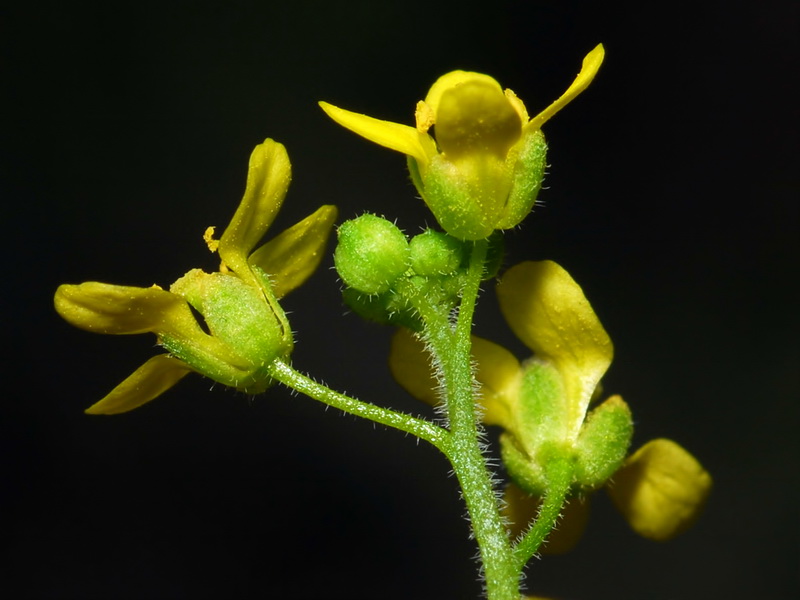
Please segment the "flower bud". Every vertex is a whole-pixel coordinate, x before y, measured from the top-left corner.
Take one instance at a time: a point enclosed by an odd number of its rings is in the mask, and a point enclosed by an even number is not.
[[[399,228],[387,220],[372,214],[366,214],[341,224],[338,230],[338,244],[334,254],[335,266],[342,280],[349,286],[365,294],[377,294],[387,291],[395,280],[407,270],[409,259],[409,247],[405,236]]]
[[[455,272],[466,258],[466,248],[461,241],[446,234],[432,230],[428,230],[410,240],[410,263],[412,268],[417,275],[428,276],[434,276],[449,275]]]

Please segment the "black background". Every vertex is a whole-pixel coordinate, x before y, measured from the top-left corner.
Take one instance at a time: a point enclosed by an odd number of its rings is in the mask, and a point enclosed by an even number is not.
[[[3,280],[4,388],[1,423],[3,586],[29,598],[477,598],[481,589],[461,503],[445,460],[431,448],[275,388],[253,400],[191,375],[158,401],[122,417],[92,418],[81,413],[155,352],[153,336],[99,337],[69,327],[52,310],[52,295],[58,283],[94,280],[133,285],[168,284],[192,267],[216,268],[200,237],[207,224],[225,225],[241,197],[249,152],[267,136],[285,143],[294,165],[294,183],[274,231],[294,223],[323,203],[339,204],[342,220],[368,210],[388,216],[412,234],[432,220],[407,180],[402,156],[368,143],[329,121],[315,104],[320,99],[383,118],[410,123],[414,106],[440,74],[459,67],[489,73],[518,94],[534,114],[567,88],[587,51],[603,41],[607,62],[588,91],[546,125],[552,167],[536,213],[508,237],[509,260],[556,259],[580,282],[614,341],[617,354],[604,388],[627,398],[637,421],[636,445],[659,435],[673,438],[694,452],[716,478],[707,512],[692,531],[665,545],[638,539],[600,493],[585,537],[570,555],[532,561],[528,589],[569,599],[793,598],[798,591],[798,298],[797,3],[698,2],[690,9],[672,3],[484,2],[266,2],[36,3],[0,9],[4,109],[2,175],[6,259]],[[390,332],[346,314],[329,258],[318,274],[285,301],[298,337],[294,364],[347,393],[414,413],[429,414],[391,381],[385,362]],[[477,316],[477,331],[526,356],[498,316],[489,285]]]

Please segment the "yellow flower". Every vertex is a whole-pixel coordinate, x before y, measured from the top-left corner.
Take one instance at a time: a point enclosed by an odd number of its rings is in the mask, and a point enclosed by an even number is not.
[[[476,72],[455,71],[440,77],[431,88],[424,101],[418,103],[416,111],[416,127],[381,120],[339,108],[325,102],[319,102],[324,111],[339,124],[374,142],[407,155],[412,179],[439,223],[446,232],[460,239],[473,240],[486,238],[496,229],[509,229],[520,223],[532,209],[544,175],[546,146],[540,127],[589,85],[603,62],[604,48],[599,45],[584,58],[581,72],[565,93],[538,115],[530,119],[522,101],[510,90],[505,90],[491,77]],[[436,139],[427,132],[435,125]]]
[[[637,532],[652,539],[668,539],[688,527],[700,511],[711,488],[711,477],[689,453],[670,440],[654,440],[625,460],[633,431],[630,410],[620,396],[613,396],[590,411],[590,405],[600,395],[599,384],[613,357],[612,343],[578,284],[556,262],[525,262],[507,270],[497,288],[501,311],[515,334],[533,351],[535,356],[522,364],[507,350],[487,340],[473,337],[473,354],[484,423],[502,426],[501,445],[504,463],[519,489],[511,487],[506,495],[511,514],[535,514],[539,499],[548,489],[547,463],[556,455],[571,459],[574,470],[572,488],[574,496],[605,486],[613,476],[609,491],[615,503]],[[394,338],[389,363],[395,378],[414,396],[430,402],[439,402],[423,347],[408,330],[400,330]],[[576,541],[579,535],[569,526],[564,536]],[[586,503],[573,502],[577,513]]]
[[[253,251],[275,218],[286,194],[291,177],[291,166],[284,146],[268,138],[252,152],[244,197],[219,242],[212,239],[213,227],[206,231],[205,239],[212,251],[217,250],[222,261],[220,271],[208,274],[198,269],[190,270],[166,291],[157,286],[144,288],[89,282],[77,285],[62,284],[56,292],[54,301],[57,312],[72,325],[97,333],[118,334],[155,333],[167,353],[151,358],[105,397],[85,411],[91,414],[114,414],[128,411],[154,399],[170,388],[189,372],[195,371],[225,385],[250,393],[260,393],[271,383],[265,368],[275,359],[287,356],[293,348],[292,335],[278,299],[304,282],[317,267],[337,213],[335,206],[325,206]],[[202,315],[208,334],[192,313],[192,307]]]

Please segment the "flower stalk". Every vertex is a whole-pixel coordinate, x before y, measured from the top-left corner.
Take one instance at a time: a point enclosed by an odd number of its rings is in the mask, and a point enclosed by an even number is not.
[[[276,360],[267,368],[272,377],[289,388],[308,397],[345,412],[413,435],[429,443],[446,454],[450,437],[447,431],[434,423],[366,402],[333,390],[296,370],[287,362]]]
[[[480,553],[487,596],[492,600],[510,600],[519,598],[518,577],[515,568],[511,546],[499,512],[497,495],[481,444],[482,434],[476,412],[474,377],[471,356],[471,333],[474,311],[488,247],[486,241],[479,241],[474,244],[455,327],[445,318],[432,318],[423,314],[424,336],[428,341],[434,364],[438,365],[439,375],[443,384],[451,437],[447,453],[460,484]]]

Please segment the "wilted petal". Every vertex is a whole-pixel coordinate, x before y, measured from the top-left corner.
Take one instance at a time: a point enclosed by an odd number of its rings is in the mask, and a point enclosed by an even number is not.
[[[437,152],[435,144],[430,136],[412,127],[397,123],[378,119],[336,107],[326,102],[319,102],[320,107],[325,111],[327,115],[340,125],[373,142],[393,150],[398,151],[415,158],[422,168]]]
[[[115,285],[96,282],[87,282],[77,285],[66,284],[59,286],[55,295],[54,302],[57,312],[72,325],[90,331],[107,334],[135,334],[149,332],[178,332],[200,330],[185,300],[178,296],[157,287],[145,288]]]
[[[499,425],[508,430],[514,429],[514,417],[522,372],[519,362],[512,353],[497,344],[476,336],[472,336],[472,355],[477,367],[475,376],[480,386],[478,400],[483,407],[483,422],[489,425]]]
[[[562,376],[570,408],[570,431],[577,436],[596,386],[613,359],[613,345],[579,286],[562,267],[551,261],[523,262],[511,268],[503,276],[497,290],[501,310],[515,334],[541,359],[552,361]]]
[[[614,477],[613,481],[608,487],[608,492],[617,508],[622,512],[633,529],[642,536],[659,541],[669,540],[689,528],[701,512],[712,486],[711,476],[692,455],[678,444],[668,439],[657,439],[649,442],[632,455]]]
[[[337,215],[336,206],[326,205],[288,229],[256,250],[249,258],[249,263],[259,267],[270,276],[273,292],[278,299],[282,297],[305,282],[316,269],[322,259],[324,250]]]
[[[86,414],[116,414],[126,412],[136,408],[154,399],[172,387],[183,377],[192,370],[185,363],[168,355],[159,355],[150,359],[101,400],[86,410]]]
[[[600,44],[584,57],[581,70],[576,78],[569,88],[555,101],[543,111],[531,120],[527,127],[538,129],[548,120],[570,102],[578,95],[587,88],[600,68],[604,58],[604,46]]]
[[[280,209],[291,180],[291,166],[285,147],[271,139],[267,139],[253,150],[250,158],[246,189],[242,200],[219,242],[218,252],[223,261],[240,276],[247,279],[249,275],[247,259],[252,250],[264,235]]]
[[[409,329],[400,327],[395,333],[392,339],[389,357],[389,364],[390,370],[396,381],[412,396],[434,406],[441,402],[438,385],[434,378],[429,354],[426,350],[424,344]]]

